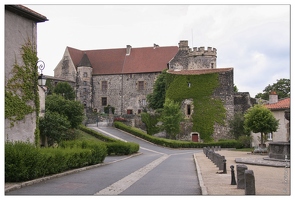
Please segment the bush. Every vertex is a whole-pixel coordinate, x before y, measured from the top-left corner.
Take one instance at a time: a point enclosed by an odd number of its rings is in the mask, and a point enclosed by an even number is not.
[[[68,141],[61,144],[59,148],[37,148],[33,145],[29,143],[19,142],[11,143],[13,142],[6,142],[5,147],[5,182],[16,182],[25,181],[40,177],[47,175],[59,173],[67,170],[103,162],[104,159],[107,153],[107,149],[104,143],[97,142],[75,141]]]
[[[84,126],[80,125],[79,128],[81,130],[95,137],[100,140],[104,141],[107,147],[107,154],[110,155],[127,155],[138,152],[139,148],[139,145],[135,143],[129,142],[123,142],[119,140],[106,136],[98,132]]]
[[[219,146],[222,148],[242,148],[243,145],[239,142],[235,140],[226,140],[215,142],[202,143],[196,142],[184,141],[167,139],[155,137],[147,134],[141,130],[133,127],[128,126],[120,122],[114,122],[114,126],[119,129],[123,130],[136,136],[153,143],[159,145],[166,147],[175,148],[201,148],[209,146]]]

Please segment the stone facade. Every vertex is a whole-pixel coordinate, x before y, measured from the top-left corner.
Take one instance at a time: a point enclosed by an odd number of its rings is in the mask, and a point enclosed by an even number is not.
[[[5,86],[8,80],[12,78],[13,74],[11,71],[16,61],[19,65],[23,65],[22,56],[20,51],[22,46],[29,40],[32,44],[36,45],[37,41],[37,23],[47,21],[46,17],[43,16],[21,5],[5,5]],[[33,113],[26,115],[24,119],[19,121],[15,123],[13,127],[10,126],[10,120],[5,119],[5,141],[20,141],[29,142],[33,143],[35,138],[34,134],[36,127],[36,115],[34,111]],[[40,96],[41,100],[40,104],[41,108],[41,111],[44,110],[45,103],[44,99],[44,91],[39,88],[39,93],[43,93]],[[33,105],[33,102],[28,102],[28,104]]]
[[[213,137],[217,140],[220,139],[228,138],[228,121],[233,117],[236,110],[240,110],[242,105],[235,106],[236,98],[233,89],[233,68],[216,69],[217,50],[210,47],[189,48],[188,41],[180,41],[177,51],[170,52],[170,57],[165,56],[162,52],[160,58],[149,59],[149,54],[141,54],[139,57],[139,51],[145,51],[144,48],[133,49],[129,44],[124,51],[125,55],[117,54],[121,49],[99,51],[98,53],[104,56],[98,59],[99,55],[95,52],[90,50],[86,51],[82,51],[67,47],[62,59],[54,70],[55,77],[71,80],[76,82],[77,99],[83,103],[87,107],[100,113],[104,113],[104,107],[111,106],[115,108],[114,115],[125,115],[134,117],[142,112],[146,107],[147,99],[147,95],[153,91],[153,85],[157,77],[163,70],[168,68],[169,71],[189,73],[195,71],[200,74],[215,73],[219,73],[219,87],[215,89],[212,98],[217,98],[223,101],[226,112],[225,126],[215,125]],[[183,101],[181,108],[188,122],[181,125],[182,129],[179,139],[191,140],[192,135],[191,132],[192,126],[190,119],[194,109],[193,104],[194,99],[187,99]],[[148,51],[152,56],[155,51],[160,52],[161,48],[157,45]],[[165,63],[153,71],[148,68],[158,65],[155,61]],[[124,66],[130,62],[134,60],[138,59],[134,66]],[[148,64],[140,68],[141,62],[147,62]],[[116,56],[114,59],[110,56],[113,52]],[[124,61],[120,62],[121,61],[117,58],[121,56]],[[103,60],[108,56],[110,60]],[[138,58],[131,58],[136,55]],[[109,71],[105,68],[112,68]],[[133,122],[136,125],[141,124]],[[95,53],[96,57],[92,57]],[[122,65],[122,68],[117,67]]]

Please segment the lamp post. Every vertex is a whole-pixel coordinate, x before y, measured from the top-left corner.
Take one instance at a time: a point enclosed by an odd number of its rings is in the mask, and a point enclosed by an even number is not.
[[[45,86],[46,82],[46,78],[43,74],[42,72],[45,67],[45,63],[43,61],[39,60],[37,63],[38,68],[41,70],[41,73],[38,77],[38,85],[44,90],[46,90],[42,87]]]

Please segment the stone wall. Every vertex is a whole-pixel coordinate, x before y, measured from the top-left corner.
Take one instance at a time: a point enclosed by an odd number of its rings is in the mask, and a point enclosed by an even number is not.
[[[228,133],[229,132],[228,121],[233,118],[234,114],[234,94],[233,90],[234,86],[233,81],[233,69],[229,71],[219,73],[219,86],[214,92],[213,96],[218,98],[222,100],[224,104],[225,110],[226,108],[226,113],[225,126],[223,126],[216,124],[214,125],[215,129],[213,134],[213,138],[216,140],[221,139],[229,139],[230,137]]]
[[[147,95],[153,91],[153,85],[157,76],[161,73],[145,73],[141,74],[133,74],[111,75],[93,75],[93,108],[96,108],[100,113],[106,105],[103,105],[102,98],[107,98],[107,105],[109,105],[115,107],[115,113],[113,113],[117,115],[130,114],[139,114],[146,106],[146,99]],[[102,82],[107,81],[107,89],[102,87]]]
[[[37,27],[36,23],[21,16],[13,13],[7,10],[5,10],[5,64],[5,86],[7,82],[14,75],[11,72],[16,60],[19,65],[23,65],[22,57],[21,52],[21,48],[25,43],[29,41],[36,45],[37,33]],[[36,115],[34,111],[32,114],[26,115],[24,119],[15,123],[13,127],[11,127],[10,120],[5,119],[5,141],[28,141],[32,143],[34,142],[34,133],[36,126]]]
[[[59,63],[54,70],[54,77],[58,78],[62,78],[68,80],[76,82],[76,72],[77,74],[76,68],[71,58],[69,52],[67,47],[64,53],[63,57]]]

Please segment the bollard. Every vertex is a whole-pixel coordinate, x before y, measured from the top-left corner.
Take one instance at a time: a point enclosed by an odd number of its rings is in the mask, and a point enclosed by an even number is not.
[[[254,195],[256,194],[255,187],[255,179],[253,170],[245,170],[245,195]]]
[[[227,173],[226,164],[226,159],[224,159],[223,162],[223,173],[226,174]]]
[[[231,185],[236,185],[235,175],[234,170],[234,166],[232,165],[230,166],[231,170]]]
[[[245,170],[247,170],[248,169],[246,165],[237,165],[237,188],[240,189],[245,189],[245,175],[244,177]]]
[[[223,170],[224,165],[223,167],[223,161],[225,158],[225,156],[220,156],[219,159],[219,170]]]

